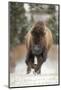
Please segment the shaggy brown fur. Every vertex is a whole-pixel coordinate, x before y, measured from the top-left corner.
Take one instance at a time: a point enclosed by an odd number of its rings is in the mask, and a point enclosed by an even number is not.
[[[47,28],[43,22],[40,21],[38,22],[33,26],[32,30],[28,32],[26,36],[26,40],[27,54],[26,63],[28,67],[27,69],[27,73],[29,73],[31,70],[31,68],[34,68],[35,72],[40,73],[40,69],[44,61],[46,61],[47,55],[50,48],[52,44],[53,38],[52,40],[52,35],[51,31]],[[38,63],[36,66],[34,63],[34,59],[35,55],[37,58]]]

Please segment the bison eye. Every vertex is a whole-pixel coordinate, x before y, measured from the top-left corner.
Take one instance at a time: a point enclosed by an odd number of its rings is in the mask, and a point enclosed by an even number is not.
[[[44,32],[40,32],[40,35],[43,36],[46,34]]]
[[[37,33],[34,31],[32,31],[31,34],[34,35]]]

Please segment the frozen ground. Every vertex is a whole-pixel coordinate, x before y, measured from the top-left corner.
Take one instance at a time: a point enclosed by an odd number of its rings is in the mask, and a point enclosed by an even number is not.
[[[15,72],[10,74],[10,87],[15,87],[28,86],[42,85],[49,85],[54,84],[58,84],[58,55],[55,55],[53,59],[51,61],[51,57],[49,56],[46,61],[42,66],[41,70],[41,74],[37,75],[34,75],[33,73],[33,69],[30,74],[26,74],[26,69],[27,67],[25,63],[25,56],[24,59],[23,57],[21,61],[17,63],[15,70]],[[57,60],[54,60],[55,59]]]

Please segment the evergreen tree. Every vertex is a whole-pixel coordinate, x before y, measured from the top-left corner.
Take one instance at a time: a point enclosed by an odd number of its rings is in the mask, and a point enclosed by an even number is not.
[[[9,21],[10,25],[10,46],[12,47],[17,45],[15,44],[22,43],[23,43],[25,34],[26,34],[27,30],[27,19],[25,15],[24,3],[23,5],[23,3],[15,2],[10,2],[9,5],[9,19],[10,23]]]
[[[54,43],[56,43],[57,45],[58,41],[58,26],[55,15],[53,15],[48,21],[48,26],[52,32],[53,36]]]
[[[52,14],[56,12],[56,8],[55,5],[48,5],[48,7],[46,11],[48,14]]]

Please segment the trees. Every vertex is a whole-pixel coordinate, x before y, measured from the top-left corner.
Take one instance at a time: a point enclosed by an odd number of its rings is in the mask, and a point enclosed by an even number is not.
[[[9,17],[10,31],[10,46],[12,47],[17,45],[15,44],[22,43],[23,43],[24,37],[27,31],[27,19],[25,15],[24,3],[23,5],[23,3],[15,2],[10,2],[9,5]]]
[[[48,21],[48,26],[52,32],[53,36],[54,43],[56,43],[57,45],[58,41],[58,24],[57,24],[55,15],[53,15]]]
[[[53,36],[54,43],[57,44],[59,43],[58,40],[59,35],[58,34],[59,31],[58,26],[58,12],[56,10],[56,6],[54,5],[49,5],[47,11],[48,9],[48,13],[51,15],[51,19],[50,17],[48,21],[48,26],[52,32]]]

